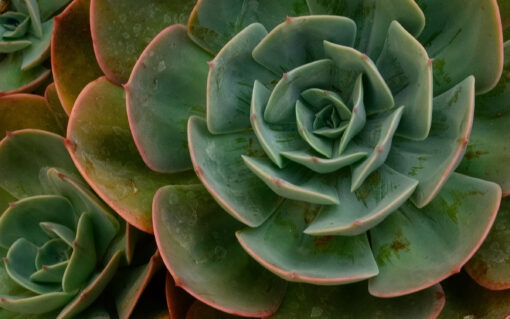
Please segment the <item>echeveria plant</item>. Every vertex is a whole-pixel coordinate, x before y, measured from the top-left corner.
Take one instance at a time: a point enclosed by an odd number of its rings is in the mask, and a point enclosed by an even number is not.
[[[473,255],[465,270],[480,284],[490,289],[504,289],[510,286],[506,226],[506,199],[489,239],[475,255],[495,221],[502,195],[510,194],[507,145],[508,108],[504,62],[503,27],[507,25],[507,2],[491,0],[468,1],[412,0],[310,0],[260,1],[213,0],[160,2],[76,0],[63,12],[53,35],[52,67],[59,99],[70,116],[66,145],[79,171],[100,197],[128,222],[147,232],[154,232],[159,250],[176,283],[199,300],[191,307],[187,317],[221,316],[220,311],[239,316],[285,318],[383,317],[422,318],[437,317],[446,302],[440,281],[460,271]],[[455,290],[458,282],[450,281],[445,292],[454,296],[444,312],[469,315],[467,311],[482,311],[460,303]]]
[[[35,89],[50,76],[50,70],[41,64],[50,56],[50,44],[54,23],[53,17],[67,5],[71,0],[1,0],[0,5],[0,75],[0,96],[17,92],[27,92]]]
[[[16,94],[0,97],[0,130],[6,134],[0,142],[0,259],[0,318],[39,318],[110,317],[127,318],[134,313],[137,302],[152,276],[161,268],[161,260],[155,250],[153,239],[140,233],[121,219],[94,195],[78,173],[64,145],[64,138],[56,134],[64,132],[68,121],[57,97],[54,85],[50,85],[46,91],[46,98],[30,94]]]

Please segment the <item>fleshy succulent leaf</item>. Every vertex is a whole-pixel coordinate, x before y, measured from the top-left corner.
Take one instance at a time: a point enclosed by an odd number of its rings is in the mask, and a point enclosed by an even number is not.
[[[65,319],[72,318],[84,310],[89,306],[98,298],[105,288],[107,284],[111,281],[121,262],[124,257],[122,251],[117,251],[107,262],[100,272],[94,275],[79,294],[75,296],[73,300],[64,307],[58,315],[57,319]]]
[[[50,44],[53,30],[54,26],[54,20],[52,19],[42,24],[42,35],[40,38],[34,37],[28,37],[31,43],[29,47],[23,51],[23,59],[21,67],[22,70],[27,70],[37,66],[41,64],[45,59],[49,57],[50,51]]]
[[[191,306],[187,312],[186,319],[199,319],[203,318],[214,319],[240,319],[246,317],[242,317],[229,314],[226,313],[211,307],[204,303],[196,300]]]
[[[0,297],[0,306],[7,310],[18,313],[17,316],[7,317],[9,316],[4,317],[4,314],[0,311],[1,318],[20,318],[18,314],[30,314],[30,318],[42,319],[47,318],[55,318],[55,313],[51,312],[66,304],[71,299],[73,295],[69,293],[61,292],[53,292],[46,294],[28,297],[14,297],[4,296]]]
[[[64,132],[63,128],[57,122],[46,101],[42,98],[40,96],[28,94],[13,94],[1,97],[0,98],[0,137],[4,137],[7,131],[11,132],[16,130],[32,128],[33,129],[41,129],[59,134],[63,134]]]
[[[316,153],[306,150],[284,152],[280,154],[291,161],[306,167],[315,172],[322,174],[335,172],[344,167],[346,167],[366,157],[369,154],[364,150],[355,146],[350,146],[342,155],[329,159],[317,158]]]
[[[131,315],[135,307],[143,292],[155,274],[159,271],[162,266],[162,261],[158,251],[150,259],[148,263],[119,270],[111,284],[112,293],[115,297],[115,304],[119,318],[130,318]]]
[[[352,48],[325,41],[323,45],[327,57],[333,61],[337,69],[340,78],[336,84],[343,92],[350,92],[354,90],[355,80],[360,74],[364,74],[364,99],[366,111],[368,115],[387,110],[395,106],[394,100],[390,89],[382,77],[373,61],[367,55]]]
[[[165,292],[167,304],[171,319],[185,318],[188,310],[195,300],[181,288],[177,287],[174,280],[171,275],[167,272],[165,283]]]
[[[78,168],[90,184],[103,199],[127,220],[137,227],[148,232],[152,232],[151,210],[152,198],[157,189],[165,185],[197,182],[192,172],[186,172],[174,174],[162,174],[154,172],[147,168],[139,155],[129,130],[129,125],[125,105],[125,93],[123,89],[102,77],[86,86],[76,101],[69,123],[67,145],[68,149]],[[129,162],[124,161],[129,158]]]
[[[327,41],[341,45],[352,46],[354,42],[356,34],[356,26],[353,21],[345,17],[333,16],[305,16],[303,17],[289,18],[274,28],[257,46],[253,51],[253,58],[259,63],[279,76],[295,68],[308,63],[325,58],[323,45],[323,41]]]
[[[52,71],[59,98],[67,114],[70,114],[75,101],[81,90],[91,81],[102,75],[101,69],[99,67],[94,56],[94,52],[90,30],[89,18],[90,0],[78,0],[72,2],[59,16],[55,18],[55,25],[51,43]]]
[[[495,86],[501,75],[503,60],[503,48],[501,44],[502,33],[497,3],[495,0],[477,1],[468,3],[461,0],[450,1],[446,3],[440,0],[418,0],[417,2],[428,19],[425,27],[418,40],[423,44],[429,55],[433,59],[434,91],[435,95],[442,93],[472,74],[476,79],[476,93],[482,93],[487,92]]]
[[[335,79],[336,71],[331,60],[326,59],[322,59],[298,67],[287,73],[284,73],[282,78],[279,80],[271,94],[264,112],[264,120],[272,124],[279,124],[292,123],[296,122],[296,115],[295,106],[300,96],[301,92],[307,89],[312,88],[330,89],[335,83]]]
[[[299,100],[295,104],[296,120],[297,128],[298,132],[304,141],[315,151],[328,159],[332,158],[333,152],[333,142],[332,140],[319,135],[314,132],[313,122],[316,117],[312,110]]]
[[[69,263],[62,280],[62,287],[65,292],[71,292],[76,291],[83,286],[85,282],[90,276],[96,266],[97,258],[94,245],[94,238],[93,227],[90,215],[87,213],[83,213],[79,219],[76,228],[76,237],[73,243],[73,252],[69,259]]]
[[[356,192],[351,192],[351,176],[346,172],[339,174],[337,190],[340,205],[323,206],[317,217],[313,221],[306,229],[305,233],[316,236],[335,235],[351,236],[360,234],[372,228],[400,206],[409,198],[416,187],[418,182],[399,173],[384,165],[370,175]]]
[[[423,13],[413,0],[398,0],[389,2],[384,0],[334,0],[330,1],[316,0],[307,0],[308,5],[312,14],[329,14],[343,16],[353,19],[356,24],[358,29],[356,42],[354,47],[359,50],[367,53],[370,58],[376,59],[383,47],[387,29],[393,21],[397,21],[405,27],[412,35],[416,36],[421,33],[425,25],[425,17]]]
[[[283,152],[298,149],[307,148],[306,144],[295,129],[295,125],[273,125],[264,121],[264,114],[267,103],[270,97],[271,91],[264,87],[262,83],[255,81],[251,103],[251,124],[254,132],[259,142],[265,153],[279,168],[283,167],[283,158],[280,156]]]
[[[64,133],[67,131],[68,115],[66,114],[58,96],[54,82],[47,86],[44,95],[46,101],[48,106],[55,118],[57,122],[56,128],[57,127]],[[29,126],[32,128],[36,128],[37,127]]]
[[[400,122],[404,107],[400,107],[394,110],[384,113],[367,121],[363,131],[358,136],[358,140],[360,145],[373,148],[372,153],[368,155],[366,159],[360,163],[354,166],[352,173],[352,180],[351,191],[357,190],[371,173],[373,172],[385,162],[390,151],[394,134]]]
[[[473,120],[475,85],[473,76],[468,78],[446,92],[434,98],[434,104],[433,117],[430,134],[426,140],[417,142],[396,137],[393,141],[393,147],[388,157],[387,164],[399,172],[419,181],[417,189],[411,199],[416,206],[422,207],[431,201],[459,164],[465,151]]]
[[[20,199],[30,196],[45,194],[45,187],[41,184],[40,175],[41,169],[49,167],[57,167],[62,170],[62,173],[78,178],[79,174],[64,146],[63,142],[63,138],[55,134],[38,130],[27,129],[14,132],[0,142],[0,185],[13,196]]]
[[[369,318],[394,319],[405,319],[409,318],[422,319],[435,318],[441,311],[445,303],[445,298],[443,290],[439,284],[414,294],[391,299],[374,297],[369,295],[366,290],[366,286],[363,282],[349,285],[330,287],[325,287],[302,284],[289,284],[286,295],[278,311],[266,319],[282,319],[293,318],[297,319],[318,318],[335,318],[339,315],[346,319]]]
[[[461,268],[481,245],[494,221],[500,202],[501,190],[497,184],[454,173],[448,180],[441,190],[430,204],[419,210],[409,202],[400,207],[398,211],[392,214],[383,222],[370,230],[372,246],[380,271],[378,276],[369,280],[369,290],[372,295],[383,297],[399,296],[417,291],[433,285],[454,273],[459,272]]]
[[[495,290],[501,290],[510,288],[510,266],[508,262],[507,246],[506,243],[510,218],[510,200],[503,197],[499,211],[493,226],[486,239],[480,248],[466,265],[465,270],[477,283],[488,289]]]
[[[43,31],[39,9],[39,5],[37,1],[35,0],[25,0],[25,7],[29,16],[31,21],[30,26],[31,31],[37,38],[41,38],[43,35]]]
[[[208,132],[205,121],[197,117],[191,117],[188,126],[189,145],[195,171],[206,187],[222,207],[236,219],[252,227],[261,225],[272,213],[280,202],[280,198],[246,167],[241,155],[246,154],[258,155],[263,152],[254,135],[248,132],[225,135],[213,135]],[[249,198],[246,194],[252,194]]]
[[[136,64],[126,87],[127,101],[127,107],[131,130],[136,144],[145,163],[152,169],[159,172],[172,172],[190,169],[192,166],[188,151],[186,136],[186,128],[187,120],[190,115],[204,116],[206,108],[206,91],[201,89],[206,87],[208,70],[207,63],[212,57],[192,42],[187,36],[185,27],[181,25],[173,25],[162,31],[147,47]]]
[[[156,35],[167,26],[180,23],[186,23],[188,16],[191,12],[195,1],[191,0],[163,1],[152,1],[144,5],[140,5],[139,1],[135,0],[104,1],[92,0],[90,12],[91,31],[96,57],[101,68],[109,80],[119,84],[127,82],[132,69],[143,50]]]
[[[505,318],[510,311],[510,290],[498,291],[494,291],[486,289],[479,285],[463,272],[447,280],[442,283],[447,301],[445,306],[438,318],[441,319],[462,318],[471,317],[487,319],[496,318]]]
[[[189,186],[168,186],[159,190],[154,199],[154,220],[156,240],[164,262],[178,285],[186,290],[199,300],[227,312],[252,317],[267,316],[276,310],[285,292],[286,283],[260,266],[244,251],[235,238],[235,232],[244,226],[233,219],[219,207],[201,185],[191,185]],[[226,267],[236,269],[232,272],[225,271]]]
[[[313,236],[308,235],[302,232],[315,217],[321,206],[300,202],[286,200],[278,209],[273,216],[260,227],[254,229],[242,230],[237,233],[238,239],[245,250],[256,260],[277,275],[288,281],[304,282],[325,285],[336,285],[359,281],[375,276],[378,272],[376,264],[369,246],[368,240],[365,234],[351,237]]]
[[[319,204],[330,205],[338,204],[338,195],[335,187],[335,183],[334,179],[321,176],[316,174],[300,165],[290,164],[281,169],[276,166],[268,159],[264,158],[249,157],[242,155],[244,162],[251,172],[257,176],[275,193],[286,198]]]
[[[504,73],[495,89],[486,94],[477,96],[475,102],[476,106],[472,131],[470,135],[465,155],[459,166],[458,171],[464,174],[496,182],[501,186],[504,196],[510,195],[510,166],[507,164],[510,159],[507,149],[508,141],[510,137],[508,127],[510,119],[509,106],[508,102],[510,98],[510,41],[506,41],[504,46],[505,48],[505,63],[503,71]]]
[[[305,0],[284,0],[276,2],[271,0],[262,0],[258,2],[256,6],[250,5],[244,1],[228,0],[213,1],[209,0],[199,0],[191,13],[188,23],[188,31],[190,38],[203,48],[212,53],[216,53],[235,35],[252,23],[259,22],[268,30],[272,30],[277,25],[284,21],[286,17],[292,17],[310,14]]]
[[[277,76],[255,62],[252,56],[252,52],[255,47],[267,34],[266,30],[260,23],[254,23],[246,28],[229,41],[209,64],[210,68],[207,87],[207,122],[209,131],[214,134],[228,133],[250,128],[250,120],[249,115],[254,80],[260,81],[267,87],[271,87],[273,82],[277,81]]]
[[[8,55],[0,61],[0,74],[3,74],[0,78],[0,96],[16,93],[30,91],[36,88],[50,76],[50,71],[43,66],[39,65],[26,71],[22,70],[23,56],[22,52],[17,52]]]
[[[433,95],[432,72],[432,65],[425,50],[418,41],[401,26],[397,21],[391,23],[383,50],[376,63],[378,68],[393,94],[396,105],[404,105],[404,110],[397,134],[415,140],[422,140],[427,137],[430,129],[432,117],[432,99]]]

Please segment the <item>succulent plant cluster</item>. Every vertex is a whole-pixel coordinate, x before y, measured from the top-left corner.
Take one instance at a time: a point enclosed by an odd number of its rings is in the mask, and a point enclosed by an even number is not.
[[[0,129],[7,132],[0,144],[0,225],[0,253],[5,261],[0,268],[0,318],[14,318],[17,313],[36,318],[88,316],[157,318],[169,314],[171,318],[461,318],[468,316],[499,318],[510,312],[509,213],[510,175],[508,150],[510,46],[509,42],[510,2],[503,0],[286,0],[278,1],[202,0],[196,1],[74,0],[64,9],[68,1],[10,1],[0,17],[1,49],[7,50],[0,66],[21,71],[0,79],[12,80],[29,90],[33,89],[17,75],[39,68],[51,43],[51,66],[54,82],[46,89],[45,98],[30,94],[12,94],[0,98]],[[164,291],[156,284],[167,271]]]
[[[50,43],[54,25],[53,17],[67,5],[70,0],[54,0],[50,1],[28,0],[1,0],[0,5],[0,72],[2,76],[0,80],[0,95],[32,91],[50,76],[50,70],[41,64],[49,57],[50,49]]]

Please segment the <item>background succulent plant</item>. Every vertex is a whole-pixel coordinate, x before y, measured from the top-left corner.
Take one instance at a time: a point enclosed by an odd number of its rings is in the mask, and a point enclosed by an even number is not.
[[[0,211],[0,254],[3,260],[0,270],[0,318],[16,318],[20,316],[34,318],[56,318],[96,316],[126,318],[140,318],[140,309],[148,299],[142,296],[152,278],[162,267],[161,259],[157,253],[153,238],[143,235],[120,219],[92,193],[79,175],[64,146],[64,139],[55,133],[64,134],[67,124],[67,117],[59,102],[54,84],[47,87],[45,98],[30,94],[16,94],[0,97],[0,130],[6,134],[0,144]],[[161,309],[152,296],[151,313],[160,314]]]
[[[68,4],[70,0],[39,1],[35,0],[3,0],[0,12],[0,72],[2,76],[0,80],[0,95],[11,94],[9,93],[31,91],[37,87],[50,76],[50,70],[41,64],[50,56],[50,44],[54,23],[53,17]]]
[[[214,313],[205,304],[236,315],[286,317],[299,314],[326,316],[340,311],[353,317],[379,314],[391,317],[436,317],[443,306],[444,294],[436,283],[459,270],[481,244],[494,220],[502,192],[508,194],[507,173],[500,163],[503,147],[479,148],[501,139],[506,103],[497,108],[478,106],[479,101],[488,101],[503,87],[507,77],[501,75],[503,51],[501,23],[496,1],[391,1],[287,1],[279,2],[199,1],[191,13],[187,28],[173,23],[185,23],[194,1],[162,4],[156,1],[134,11],[132,1],[77,1],[66,10],[54,35],[53,67],[58,93],[70,117],[67,146],[80,172],[104,200],[136,228],[155,233],[161,254],[177,283],[206,304],[196,303],[190,313]],[[368,278],[370,294],[387,297],[416,293],[392,299],[370,297],[364,284],[339,285]],[[91,40],[71,41],[82,33],[88,36],[90,20]],[[95,65],[72,82],[84,65]],[[354,295],[357,302],[331,303]],[[467,154],[458,173],[454,173],[467,147]],[[489,266],[482,249],[476,256]],[[63,27],[78,17],[76,28]],[[206,187],[198,184],[191,167]],[[445,292],[454,293],[454,281]],[[333,288],[308,284],[335,284]],[[493,257],[494,247],[485,256]]]

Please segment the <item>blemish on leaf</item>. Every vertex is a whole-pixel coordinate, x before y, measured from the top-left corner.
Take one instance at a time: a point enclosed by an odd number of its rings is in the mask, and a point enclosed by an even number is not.
[[[400,251],[409,251],[410,242],[403,236],[402,231],[397,231],[395,234],[395,238],[391,244],[385,244],[380,247],[376,258],[378,265],[385,265],[387,261],[390,261],[392,255],[396,257],[396,258],[400,258]]]
[[[445,66],[445,60],[443,59],[437,59],[433,61],[433,68],[434,84],[439,85],[444,83],[449,84],[452,80],[450,76],[446,73],[444,68]]]
[[[375,188],[380,185],[381,181],[381,175],[379,171],[375,171],[367,177],[364,183],[355,191],[355,195],[358,200],[363,201],[367,198],[374,189]]]
[[[480,157],[481,156],[486,155],[489,153],[485,151],[481,151],[477,150],[476,151],[469,148],[468,148],[467,152],[466,152],[464,157],[469,160],[474,159],[476,159]]]
[[[313,242],[314,240],[314,245],[316,250],[323,250],[327,248],[333,238],[332,234],[327,236],[320,236],[314,237]]]
[[[448,102],[448,106],[452,106],[453,104],[457,102],[460,92],[461,94],[462,88],[460,85],[457,90],[456,90],[454,95]]]

